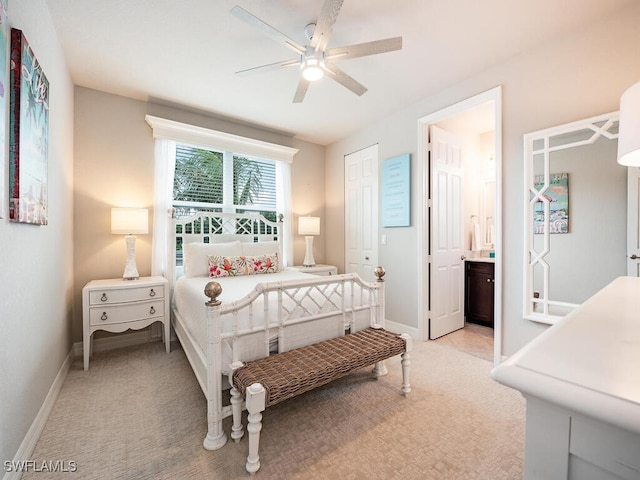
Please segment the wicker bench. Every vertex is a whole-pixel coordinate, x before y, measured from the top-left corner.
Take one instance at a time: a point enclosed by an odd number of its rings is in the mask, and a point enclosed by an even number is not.
[[[242,364],[234,364],[230,375],[233,422],[231,437],[237,442],[243,437],[243,429],[241,420],[242,406],[242,399],[245,398],[248,414],[249,452],[246,464],[247,471],[253,475],[260,467],[258,450],[262,416],[261,412],[266,408],[344,376],[355,370],[371,365],[376,365],[372,373],[377,377],[386,373],[384,360],[401,354],[403,379],[402,392],[405,396],[411,391],[408,380],[409,352],[411,348],[411,337],[407,334],[398,335],[377,327],[372,327],[360,331]]]

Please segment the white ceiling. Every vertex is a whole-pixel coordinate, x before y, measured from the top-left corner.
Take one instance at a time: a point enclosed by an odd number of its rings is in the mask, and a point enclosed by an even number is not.
[[[230,14],[230,8],[238,4],[299,43],[307,44],[303,31],[305,24],[315,21],[323,2],[306,0],[95,0],[47,0],[74,82],[78,85],[140,100],[181,105],[237,121],[294,135],[298,138],[323,145],[330,144],[372,123],[508,58],[596,21],[636,0],[345,0],[327,48],[399,36],[403,37],[403,51],[346,60],[338,65],[369,89],[359,97],[327,78],[311,85],[302,104],[292,104],[299,73],[297,67],[242,77],[235,75],[236,71],[296,57],[289,50]]]

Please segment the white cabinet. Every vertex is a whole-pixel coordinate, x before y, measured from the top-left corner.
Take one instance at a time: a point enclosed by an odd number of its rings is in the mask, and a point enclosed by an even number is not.
[[[640,435],[619,426],[584,415],[574,410],[563,408],[551,401],[526,395],[527,404],[525,451],[524,479],[559,480],[638,480],[640,476]]]
[[[170,350],[169,293],[168,282],[164,277],[142,277],[136,280],[111,279],[90,281],[83,289],[83,344],[84,370],[88,370],[90,356],[92,349],[92,336],[95,331],[102,330],[114,333],[119,333],[131,329],[135,330],[147,327],[153,323],[159,321],[163,323],[164,338],[167,354]]]
[[[499,382],[521,391],[527,402],[524,480],[606,480],[613,479],[640,480],[640,391],[637,367],[640,363],[640,323],[637,318],[640,302],[640,277],[619,277],[576,309],[493,370],[492,375]]]
[[[317,264],[311,267],[301,266],[294,266],[292,267],[302,272],[320,276],[324,276],[337,275],[337,267],[330,265]]]

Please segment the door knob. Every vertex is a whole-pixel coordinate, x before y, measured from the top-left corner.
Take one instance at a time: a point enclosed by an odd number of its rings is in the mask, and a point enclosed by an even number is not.
[[[631,254],[629,258],[634,260],[640,258],[635,254]]]

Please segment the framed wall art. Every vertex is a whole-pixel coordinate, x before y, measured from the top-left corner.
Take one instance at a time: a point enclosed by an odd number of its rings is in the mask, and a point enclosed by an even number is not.
[[[549,174],[549,180],[550,184],[543,194],[545,201],[539,200],[535,203],[534,210],[534,234],[540,234],[545,232],[545,203],[549,203],[549,233],[554,234],[565,234],[569,232],[569,196],[568,173]],[[534,177],[534,187],[538,192],[544,187],[544,175]]]
[[[49,89],[49,83],[40,65],[21,30],[11,28],[10,106],[9,185],[9,217],[11,221],[40,225],[48,225],[48,193],[47,189],[48,159]]]
[[[411,199],[410,154],[407,154],[385,160],[382,165],[382,197],[381,201],[382,211],[382,227],[399,227],[410,226],[410,203]]]
[[[5,218],[5,207],[6,201],[5,193],[6,137],[7,100],[8,64],[9,36],[9,32],[7,14],[7,0],[0,0],[0,200],[0,218]]]

